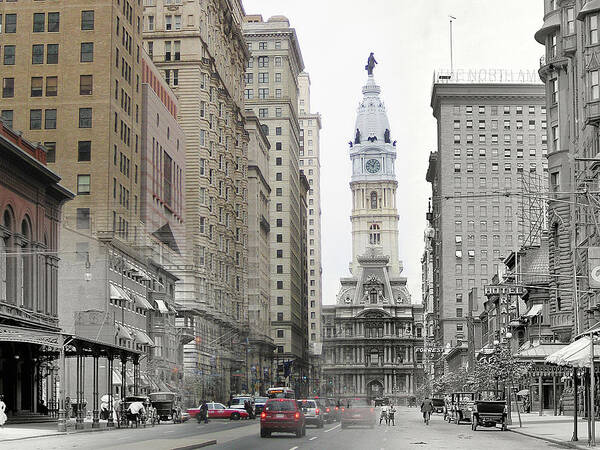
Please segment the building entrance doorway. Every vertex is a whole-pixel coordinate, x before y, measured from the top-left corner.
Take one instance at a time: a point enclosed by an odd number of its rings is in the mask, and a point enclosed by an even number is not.
[[[383,385],[380,381],[376,380],[371,380],[373,381],[370,381],[367,387],[367,393],[369,402],[370,401],[374,400],[375,398],[382,397],[383,395]]]

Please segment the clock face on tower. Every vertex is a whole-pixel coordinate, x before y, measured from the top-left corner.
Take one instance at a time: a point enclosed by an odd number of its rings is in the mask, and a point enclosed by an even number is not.
[[[368,159],[366,163],[365,167],[368,172],[371,173],[376,173],[380,171],[380,162],[376,159]]]

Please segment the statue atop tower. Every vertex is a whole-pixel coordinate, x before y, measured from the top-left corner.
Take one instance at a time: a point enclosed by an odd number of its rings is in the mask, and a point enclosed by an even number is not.
[[[374,57],[374,53],[372,52],[371,52],[367,62],[367,65],[365,66],[365,70],[367,70],[369,76],[372,76],[373,74],[373,68],[374,70],[376,64],[378,64]]]

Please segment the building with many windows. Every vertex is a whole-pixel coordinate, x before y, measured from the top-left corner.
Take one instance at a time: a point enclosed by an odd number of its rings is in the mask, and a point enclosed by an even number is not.
[[[189,402],[196,402],[203,398],[223,398],[246,389],[245,348],[247,333],[247,241],[248,237],[247,134],[244,128],[243,78],[248,52],[241,30],[244,13],[241,1],[210,0],[201,2],[176,2],[157,0],[144,5],[144,45],[152,60],[179,100],[178,119],[186,136],[185,151],[185,231],[187,240],[186,257],[172,268],[179,278],[176,295],[178,301],[186,310],[199,315],[194,322],[196,339],[185,346],[185,367],[191,386],[202,386]]]
[[[245,76],[246,84],[244,94],[246,107],[253,110],[258,117],[270,142],[269,175],[269,184],[272,190],[270,203],[271,243],[271,333],[277,347],[277,374],[283,378],[284,362],[294,361],[287,382],[302,390],[300,383],[307,376],[308,360],[307,299],[305,290],[303,241],[306,237],[306,228],[302,226],[302,215],[306,213],[303,204],[303,176],[300,169],[300,132],[298,110],[298,77],[304,66],[296,33],[284,16],[274,16],[264,22],[261,16],[249,15],[244,18],[243,30],[250,54]]]
[[[600,64],[598,58],[600,47],[600,3],[596,1],[578,2],[562,2],[543,0],[544,8],[543,24],[535,34],[535,40],[544,46],[544,52],[540,60],[539,76],[545,85],[545,98],[548,114],[549,143],[548,156],[550,198],[548,203],[549,255],[550,287],[550,328],[557,341],[568,342],[600,320],[597,288],[590,277],[590,266],[596,266],[594,253],[599,245],[597,194],[599,178],[597,162],[599,148],[598,126],[600,122]]]
[[[249,334],[250,351],[248,357],[250,392],[264,395],[267,388],[272,385],[272,369],[273,353],[276,349],[271,333],[271,278],[270,242],[271,224],[269,210],[272,192],[269,181],[269,161],[270,145],[257,116],[249,109],[246,113],[246,129],[249,135],[248,152],[248,236],[248,311],[250,327]]]
[[[323,305],[324,347],[323,374],[326,394],[338,397],[363,397],[371,400],[378,397],[391,397],[396,404],[406,404],[421,384],[423,375],[423,307],[412,303],[406,284],[407,280],[402,274],[402,263],[398,257],[398,208],[396,198],[397,183],[395,174],[396,144],[392,137],[385,107],[380,97],[381,88],[375,83],[374,76],[370,72],[368,79],[362,89],[363,97],[359,105],[353,139],[350,143],[352,207],[351,217],[352,229],[352,260],[350,264],[351,277],[341,279],[341,287],[334,306]]]
[[[505,257],[525,244],[534,244],[543,226],[543,211],[539,211],[538,228],[533,226],[529,216],[528,194],[536,194],[534,187],[543,185],[547,177],[546,154],[546,112],[543,85],[519,83],[491,84],[461,83],[451,79],[440,78],[433,86],[431,105],[437,124],[438,150],[430,155],[426,178],[432,187],[431,209],[428,215],[432,238],[431,243],[432,278],[433,292],[428,293],[428,308],[433,314],[429,332],[438,348],[464,347],[467,340],[467,317],[470,313],[468,298],[471,291],[479,293],[473,304],[474,315],[480,315],[484,299],[482,289],[499,270]]]

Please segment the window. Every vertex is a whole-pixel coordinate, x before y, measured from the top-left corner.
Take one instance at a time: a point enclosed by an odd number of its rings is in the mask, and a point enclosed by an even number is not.
[[[372,245],[379,245],[380,243],[380,228],[378,224],[372,224],[370,227],[369,243]]]
[[[43,94],[43,77],[32,77],[31,80],[31,97],[41,97]]]
[[[46,80],[46,96],[49,97],[57,96],[58,84],[58,79],[55,75],[51,77],[47,77]]]
[[[4,78],[3,80],[2,93],[2,97],[5,98],[10,98],[14,97],[14,78]]]
[[[600,70],[594,70],[589,72],[590,92],[590,100],[596,100],[600,99],[600,85],[599,76]]]
[[[44,60],[44,45],[42,44],[37,44],[32,46],[32,64],[43,64]]]
[[[48,32],[59,32],[60,18],[60,14],[57,12],[49,12],[48,15]]]
[[[92,10],[81,11],[81,30],[87,31],[88,30],[94,30],[94,11]]]
[[[258,59],[258,67],[261,68],[265,68],[269,67],[269,57],[267,56],[259,56]]]
[[[551,96],[551,102],[554,103],[558,103],[558,88],[559,90],[558,83],[558,78],[554,78],[550,80]]]
[[[86,43],[81,43],[80,57],[80,61],[83,62],[93,62],[93,52],[94,46],[93,42],[88,42]]]
[[[42,127],[42,110],[40,109],[32,109],[34,110],[30,110],[30,129],[33,130],[40,130]]]
[[[47,51],[47,64],[58,64],[58,59],[59,49],[58,44],[48,44],[46,49]],[[43,45],[42,47],[42,52],[43,50]]]
[[[83,195],[87,195],[90,194],[90,177],[89,173],[84,175],[78,175],[77,178],[77,194]]]
[[[378,208],[377,193],[373,191],[370,195],[370,208],[372,209],[376,209]]]
[[[78,144],[78,161],[82,162],[91,161],[91,141],[79,141]]]
[[[57,111],[56,109],[46,109],[45,112],[45,129],[56,129]]]
[[[5,45],[4,48],[4,65],[14,65],[15,63],[15,46],[13,45]]]
[[[165,18],[165,30],[169,31],[172,30],[172,16],[170,15],[166,15]]]
[[[79,128],[91,128],[92,126],[92,108],[80,108],[79,111]]]
[[[3,120],[8,127],[12,128],[13,124],[13,110],[2,110],[1,112],[1,116]]]
[[[569,36],[570,35],[575,33],[575,27],[574,8],[572,7],[568,7],[570,8],[566,8],[566,21],[567,23],[566,32]]]
[[[600,15],[598,14],[594,14],[589,16],[589,44],[594,45],[599,43],[598,32],[598,24]]]
[[[269,95],[269,89],[267,88],[259,88],[258,91],[258,98],[261,99],[267,99]]]
[[[93,76],[91,75],[80,75],[80,95],[92,95],[93,89]]]
[[[56,142],[44,142],[44,147],[45,147],[47,151],[46,160],[48,163],[53,163],[55,162],[56,154]]]
[[[89,229],[90,227],[90,209],[88,208],[77,208],[77,221],[76,223],[77,229]]]
[[[45,30],[45,13],[34,13],[33,16],[33,31],[34,33],[39,32],[44,32]]]
[[[456,308],[456,317],[463,317],[463,309],[461,308]]]
[[[5,17],[5,33],[16,33],[17,23],[17,15],[15,14],[6,14]]]

